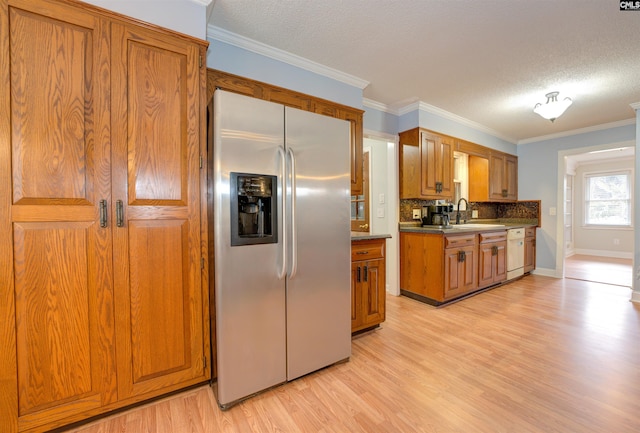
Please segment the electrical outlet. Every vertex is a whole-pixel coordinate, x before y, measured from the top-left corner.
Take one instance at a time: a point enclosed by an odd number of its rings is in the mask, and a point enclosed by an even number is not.
[[[616,245],[620,245],[620,239],[618,238],[614,238],[613,240],[613,244]]]
[[[421,210],[419,209],[414,209],[412,210],[413,214],[413,219],[416,220],[420,220],[421,218]]]
[[[478,210],[472,210],[472,218],[477,219],[478,217]]]

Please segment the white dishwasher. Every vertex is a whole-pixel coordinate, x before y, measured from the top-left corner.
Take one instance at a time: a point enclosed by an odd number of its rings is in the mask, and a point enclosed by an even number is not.
[[[513,229],[507,230],[507,280],[510,280],[524,274],[524,248],[525,228],[515,228]]]

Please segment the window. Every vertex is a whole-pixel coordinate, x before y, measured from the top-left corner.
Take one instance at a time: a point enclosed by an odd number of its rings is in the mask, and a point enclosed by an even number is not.
[[[620,171],[618,172],[590,174],[585,174],[585,210],[584,217],[585,225],[590,226],[620,226],[631,227],[632,216],[631,211],[632,210],[631,201],[632,196],[631,189],[631,171]]]

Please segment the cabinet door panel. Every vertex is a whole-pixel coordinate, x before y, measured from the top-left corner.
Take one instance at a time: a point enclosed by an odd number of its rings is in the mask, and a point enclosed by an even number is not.
[[[445,265],[444,298],[449,299],[461,295],[464,291],[464,285],[461,279],[461,274],[462,264],[459,257],[460,249],[445,249]]]
[[[1,243],[7,247],[0,258],[0,315],[6,319],[0,323],[0,334],[8,345],[1,348],[0,375],[0,432],[33,428],[84,412],[115,401],[115,364],[110,219],[105,215],[103,228],[99,223],[100,202],[110,203],[109,169],[110,165],[109,46],[109,27],[106,21],[70,5],[49,1],[13,0],[10,7],[4,2],[0,11],[0,63],[2,71],[0,142],[0,201]]]
[[[486,244],[481,244],[479,248],[479,255],[478,284],[480,288],[488,286],[492,284],[494,279],[494,260],[493,251],[494,243],[488,243]]]
[[[183,291],[187,285],[189,271],[185,251],[188,247],[188,225],[186,221],[174,220],[160,221],[129,221],[129,231],[130,261],[129,265],[130,285],[129,298],[130,310],[124,317],[127,324],[127,336],[131,342],[131,376],[135,385],[165,374],[190,368],[191,359],[191,331],[189,314],[194,314],[189,307],[190,293]]]
[[[426,133],[422,133],[421,136],[420,154],[421,158],[421,194],[424,196],[432,196],[436,194],[436,184],[439,180],[440,171],[437,162],[437,157],[440,152],[438,150],[438,146],[440,146],[440,141],[438,137]]]
[[[453,152],[455,144],[455,140],[450,137],[441,137],[441,143],[439,148],[440,152],[438,156],[439,166],[439,178],[442,183],[442,191],[441,195],[445,198],[453,198]]]
[[[504,160],[502,156],[493,154],[490,157],[490,162],[489,166],[490,170],[489,187],[489,193],[490,199],[501,201],[506,199],[506,192],[504,172]]]
[[[364,304],[364,319],[366,323],[380,322],[384,320],[385,316],[385,275],[384,260],[372,260],[363,263],[365,267],[364,271],[366,274],[365,288],[366,292],[366,300]]]
[[[352,263],[351,268],[351,328],[354,330],[361,325],[363,320],[361,311],[362,299],[362,284],[360,281],[362,277],[360,263]],[[360,280],[358,278],[358,274],[360,274]]]
[[[507,274],[506,264],[507,260],[506,255],[506,242],[499,242],[501,243],[496,243],[497,251],[495,258],[496,262],[495,269],[494,282],[500,282],[506,280]]]
[[[129,200],[131,204],[141,205],[147,203],[167,202],[185,206],[187,199],[187,163],[188,145],[186,107],[188,102],[187,75],[187,55],[157,48],[137,41],[129,41],[128,46],[129,71],[127,75],[128,105],[129,109],[127,113],[129,174],[128,179]]]
[[[120,216],[121,224],[114,229],[114,252],[118,347],[118,381],[119,399],[174,389],[205,379],[204,361],[203,296],[201,285],[199,163],[200,91],[199,50],[197,45],[138,28],[113,25],[113,128],[114,132],[112,174],[114,212]]]
[[[16,223],[14,233],[16,321],[18,378],[20,425],[24,427],[100,406],[112,400],[115,390],[113,340],[113,299],[108,284],[111,280],[105,270],[109,268],[109,258],[99,251],[94,222]]]

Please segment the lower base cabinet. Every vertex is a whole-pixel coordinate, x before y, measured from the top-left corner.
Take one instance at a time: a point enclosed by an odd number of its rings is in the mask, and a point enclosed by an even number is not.
[[[352,333],[375,327],[385,320],[386,293],[385,262],[385,249],[386,239],[352,240],[352,267],[351,290],[352,294],[351,311],[351,327]]]
[[[440,305],[479,290],[506,281],[506,231],[490,231],[492,232],[444,234],[434,233],[400,232],[400,290],[403,295],[434,305]]]
[[[478,279],[478,288],[484,288],[506,280],[507,276],[506,256],[507,240],[507,236],[506,231],[497,232],[479,233],[479,256]]]
[[[444,255],[444,275],[443,300],[450,300],[475,290],[478,286],[477,270],[478,264],[478,256],[475,233],[469,235],[449,236],[445,236],[444,241],[445,246]]]
[[[529,273],[535,269],[536,261],[536,227],[529,227],[525,229],[525,240],[524,263],[524,272]]]

